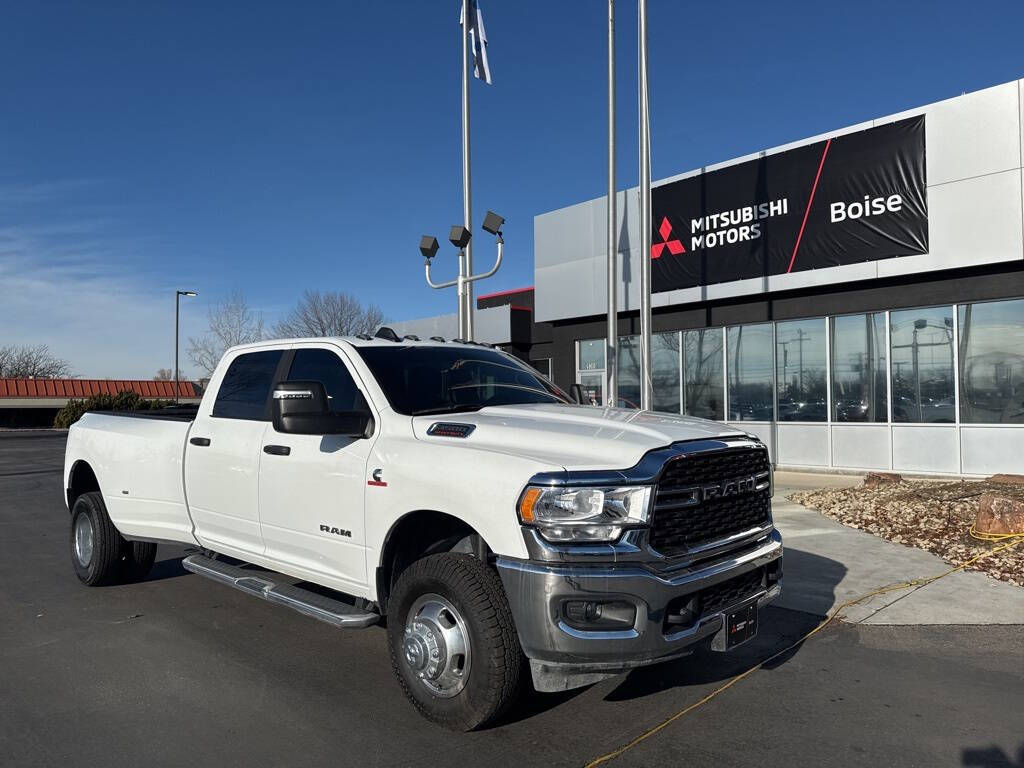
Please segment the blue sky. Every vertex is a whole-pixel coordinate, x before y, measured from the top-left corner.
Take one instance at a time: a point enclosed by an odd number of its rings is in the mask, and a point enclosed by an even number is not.
[[[442,236],[461,216],[458,0],[367,2],[38,1],[0,4],[0,343],[47,343],[83,376],[146,377],[173,362],[173,291],[180,286],[201,292],[183,311],[183,337],[203,331],[207,305],[236,288],[272,323],[308,288],[343,290],[380,305],[395,320],[453,311],[454,295],[426,288],[416,245],[424,231]],[[1024,76],[1023,3],[689,3],[650,0],[653,177],[660,177]],[[494,86],[473,82],[474,209],[479,220],[488,207],[506,216],[507,262],[483,292],[532,284],[533,216],[605,193],[605,5],[603,1],[483,0]],[[618,2],[619,186],[636,184],[636,4]],[[454,271],[454,256],[443,250],[436,272]]]

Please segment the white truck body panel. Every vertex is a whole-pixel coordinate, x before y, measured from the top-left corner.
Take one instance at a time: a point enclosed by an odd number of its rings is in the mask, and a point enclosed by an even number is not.
[[[483,409],[477,412],[458,414],[456,421],[477,427],[465,444],[476,450],[488,450],[545,462],[570,471],[624,469],[635,465],[647,451],[679,441],[745,434],[735,428],[706,420],[664,413],[571,405],[527,404]],[[451,442],[449,438],[429,436],[426,430],[441,417],[424,416],[413,418],[413,425],[417,438],[433,443]]]
[[[130,418],[101,414],[87,413],[70,430],[65,462],[65,481],[76,461],[86,461],[100,480],[100,487],[110,516],[122,535],[144,539],[170,540],[197,545],[185,500],[182,478],[184,448],[190,425],[186,422]]]
[[[218,551],[223,548],[262,555],[264,548],[259,517],[258,483],[263,441],[266,424],[260,421],[229,421],[200,415],[192,425],[191,434],[210,440],[209,446],[199,447],[190,444],[186,446],[185,477],[189,508],[198,538],[205,547]]]

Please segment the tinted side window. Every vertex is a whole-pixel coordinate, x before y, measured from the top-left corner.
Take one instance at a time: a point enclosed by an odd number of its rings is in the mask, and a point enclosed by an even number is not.
[[[257,420],[268,420],[267,403],[275,372],[283,354],[283,350],[269,350],[240,355],[232,362],[221,383],[213,409],[212,415],[218,417]]]
[[[332,351],[325,349],[301,349],[296,351],[288,376],[290,381],[318,381],[323,384],[328,396],[329,409],[336,412],[355,411],[366,411],[367,404],[341,359]]]

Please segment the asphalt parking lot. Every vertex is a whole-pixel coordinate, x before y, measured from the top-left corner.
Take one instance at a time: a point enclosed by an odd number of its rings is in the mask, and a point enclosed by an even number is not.
[[[503,723],[480,733],[452,734],[420,720],[392,680],[383,630],[341,631],[186,573],[178,564],[184,549],[161,547],[154,571],[145,583],[96,589],[81,587],[72,573],[67,547],[67,513],[61,498],[62,435],[0,435],[0,765],[7,766],[230,766],[383,766],[457,762],[464,765],[585,765],[697,701],[737,673],[786,646],[818,624],[819,616],[773,607],[763,614],[759,638],[730,655],[701,654],[566,694],[529,696]],[[880,626],[836,624],[609,763],[614,766],[743,765],[1024,766],[1024,635],[1020,626]],[[829,569],[830,562],[800,550],[798,541],[785,554],[804,571]]]

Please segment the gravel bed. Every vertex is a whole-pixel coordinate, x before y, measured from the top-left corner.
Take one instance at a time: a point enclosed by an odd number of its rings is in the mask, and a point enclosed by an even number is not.
[[[981,495],[987,492],[1024,499],[1024,486],[971,481],[947,482],[904,480],[876,487],[830,488],[794,493],[789,498],[847,526],[867,531],[893,542],[920,548],[934,553],[953,565],[959,565],[984,552],[1001,545],[976,540],[968,533],[975,520]],[[1017,545],[981,559],[965,568],[985,573],[991,577],[1024,587],[1024,540]]]

